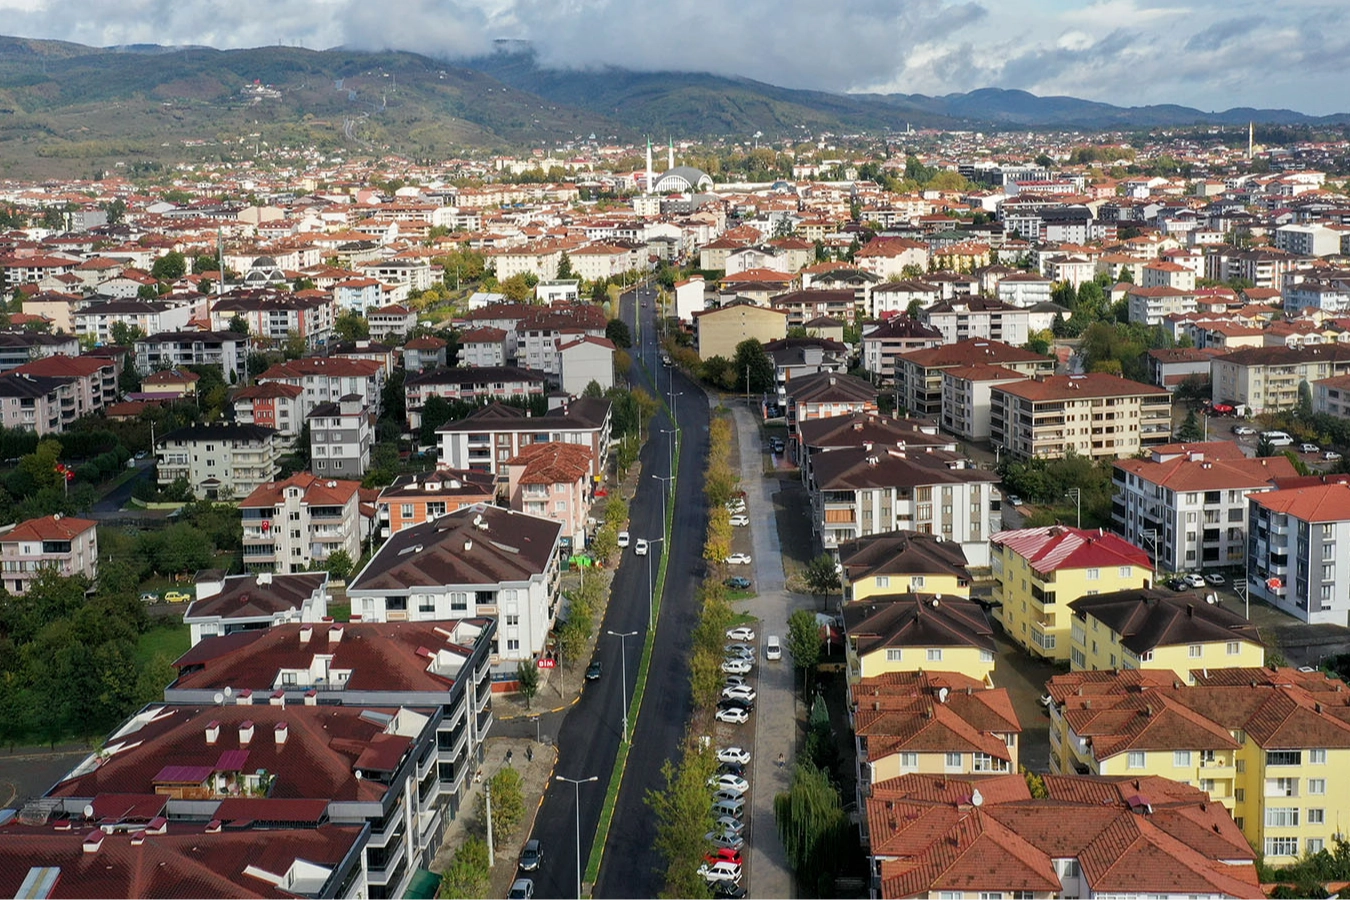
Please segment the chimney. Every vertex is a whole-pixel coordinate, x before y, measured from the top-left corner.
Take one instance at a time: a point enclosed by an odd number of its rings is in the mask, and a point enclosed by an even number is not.
[[[217,720],[212,720],[206,727],[205,732],[206,744],[211,745],[216,744],[219,738],[220,728],[220,722]]]
[[[473,544],[472,540],[465,540],[464,545],[464,552],[469,552],[473,549]]]
[[[869,441],[863,443],[863,448],[865,452],[870,453],[874,447],[873,442]]]
[[[239,740],[241,745],[247,745],[252,739],[254,731],[254,724],[252,720],[244,720],[239,727]]]
[[[317,690],[312,688],[305,692],[304,699],[304,705],[309,706],[317,706]]]
[[[311,639],[313,632],[312,624],[307,623],[301,626],[299,630],[299,640],[302,645],[307,644]]]
[[[340,624],[332,625],[328,632],[328,642],[331,644],[340,642],[342,640],[344,632],[344,627]]]
[[[1187,618],[1194,618],[1194,604],[1187,604]]]
[[[264,572],[259,572],[256,577],[256,583],[261,586],[271,585],[272,580],[272,573]]]
[[[278,689],[272,693],[269,699],[269,704],[274,706],[285,707],[285,691],[282,689]]]
[[[276,724],[274,730],[275,741],[278,746],[283,745],[286,741],[288,734],[288,724],[284,721]]]
[[[84,853],[96,853],[100,848],[102,842],[106,835],[101,829],[97,829],[84,836],[82,848]]]
[[[252,705],[253,701],[253,690],[247,688],[242,690],[237,694],[236,701],[236,705]]]

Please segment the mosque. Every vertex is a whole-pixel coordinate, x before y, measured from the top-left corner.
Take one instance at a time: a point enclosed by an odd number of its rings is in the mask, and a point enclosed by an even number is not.
[[[713,180],[705,172],[689,166],[676,166],[672,141],[669,147],[668,170],[658,177],[653,167],[652,146],[649,139],[647,149],[644,185],[648,193],[661,194],[699,192],[713,189]]]

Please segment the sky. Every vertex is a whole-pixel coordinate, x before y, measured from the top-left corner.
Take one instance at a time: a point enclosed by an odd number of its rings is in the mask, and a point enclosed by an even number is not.
[[[1350,4],[1343,0],[843,0],[322,0],[0,0],[0,33],[105,46],[134,43],[197,44],[225,49],[282,43],[318,49],[339,46],[362,49],[400,49],[453,60],[490,51],[496,39],[527,40],[550,67],[583,68],[612,65],[638,70],[704,71],[747,77],[782,86],[840,92],[865,91],[944,94],[986,87],[1017,88],[1041,95],[1066,95],[1129,106],[1172,102],[1209,111],[1241,106],[1291,108],[1314,115],[1350,110]]]

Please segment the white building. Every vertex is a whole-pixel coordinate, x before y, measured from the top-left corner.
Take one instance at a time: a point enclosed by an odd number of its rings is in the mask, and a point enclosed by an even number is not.
[[[1275,246],[1279,249],[1301,256],[1325,257],[1341,254],[1341,239],[1340,232],[1321,224],[1311,223],[1309,224],[1292,224],[1281,226],[1275,230]]]
[[[1248,525],[1250,538],[1247,565],[1250,592],[1296,618],[1312,624],[1328,623],[1343,626],[1350,624],[1350,579],[1336,569],[1345,565],[1344,547],[1350,546],[1350,484],[1335,483],[1269,492],[1251,497]]]
[[[1052,281],[1048,278],[1030,273],[1016,273],[1000,279],[997,286],[997,296],[1000,301],[1014,307],[1029,308],[1051,300]]]
[[[583,336],[571,341],[561,344],[558,350],[561,388],[572,396],[580,396],[591,382],[597,383],[603,391],[614,386],[614,344],[607,339],[588,336]]]
[[[183,621],[190,626],[191,645],[196,646],[203,638],[269,628],[286,623],[318,623],[327,616],[329,573],[320,572],[274,575],[268,572],[200,579],[196,582],[196,598],[185,612]]]
[[[359,482],[330,480],[306,473],[298,473],[285,481],[261,484],[239,504],[243,526],[243,559],[246,570],[257,572],[295,573],[307,571],[313,562],[323,562],[334,552],[343,549],[354,563],[361,558],[361,541],[368,529],[360,511]]]
[[[676,283],[674,290],[675,303],[674,308],[674,313],[682,323],[692,323],[694,313],[706,310],[704,278],[700,275],[694,275],[687,279]]]
[[[190,425],[170,432],[158,438],[155,448],[158,459],[158,483],[162,488],[170,486],[179,477],[185,478],[197,498],[224,499],[247,496],[258,487],[271,481],[277,475],[280,446],[278,432],[271,428],[249,424],[222,423]]]

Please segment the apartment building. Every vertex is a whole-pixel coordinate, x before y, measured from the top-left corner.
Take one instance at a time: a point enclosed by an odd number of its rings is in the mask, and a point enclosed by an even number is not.
[[[412,430],[420,429],[422,422],[422,411],[429,397],[437,396],[447,400],[472,401],[482,398],[497,400],[541,396],[545,393],[546,378],[543,372],[511,366],[475,366],[460,368],[441,368],[406,377],[404,384],[405,404],[409,425]]]
[[[1207,569],[1230,569],[1244,562],[1247,550],[1248,496],[1274,489],[1274,479],[1297,475],[1287,457],[1249,458],[1231,440],[1155,447],[1148,459],[1120,459],[1113,464],[1112,529],[1134,545],[1150,550],[1157,571],[1188,572]]]
[[[877,412],[877,391],[869,381],[853,376],[827,371],[800,376],[785,382],[783,390],[786,400],[786,417],[790,444],[796,449],[800,424],[808,421]]]
[[[1034,800],[1024,776],[916,772],[874,783],[864,805],[863,840],[871,859],[873,896],[886,900],[915,897],[988,898],[992,897],[1059,898],[1117,897],[1133,900],[1176,896],[1180,884],[1190,896],[1239,900],[1261,895],[1253,850],[1224,807],[1209,801],[1204,791],[1162,777],[1096,779],[1059,775],[1044,775],[1045,796]]]
[[[905,315],[895,315],[880,324],[864,325],[861,341],[861,366],[883,384],[891,384],[895,381],[898,356],[907,352],[940,346],[944,341],[941,332]]]
[[[380,341],[397,339],[412,332],[417,324],[417,314],[415,310],[398,304],[391,304],[375,309],[369,310],[366,315],[371,340]]]
[[[597,385],[604,392],[614,387],[615,377],[614,354],[618,348],[607,338],[583,335],[574,339],[565,340],[557,347],[558,372],[556,382],[564,392],[574,397],[582,395],[591,384]]]
[[[158,484],[165,488],[181,477],[186,479],[195,496],[214,499],[246,497],[258,488],[274,479],[279,469],[280,440],[275,430],[258,425],[232,423],[204,424],[182,427],[158,438],[156,445]]]
[[[990,440],[1018,458],[1063,457],[1071,450],[1081,456],[1119,458],[1171,441],[1171,393],[1164,388],[1144,384],[1106,373],[1091,373],[1083,375],[1050,376],[993,386],[990,393]]]
[[[190,627],[191,646],[195,646],[205,638],[266,629],[289,623],[317,623],[328,616],[328,572],[312,572],[273,575],[269,571],[230,576],[217,575],[223,570],[212,570],[210,574],[199,576],[196,582],[196,596],[184,614],[183,622]]]
[[[61,576],[83,576],[93,583],[97,576],[98,560],[96,522],[57,514],[23,521],[0,530],[0,570],[4,589],[12,596],[24,595],[41,572],[50,571]]]
[[[752,338],[764,343],[785,338],[788,326],[788,313],[784,310],[764,308],[748,300],[735,300],[713,309],[695,310],[692,315],[696,345],[700,358],[706,360],[716,356],[733,360],[737,344]]]
[[[591,452],[586,446],[560,442],[541,442],[527,445],[514,457],[505,462],[506,497],[512,510],[560,522],[563,526],[563,544],[566,549],[584,547],[586,522],[591,508]]]
[[[1247,406],[1253,414],[1291,409],[1297,405],[1300,385],[1350,373],[1350,345],[1338,343],[1301,346],[1296,348],[1280,346],[1242,349],[1213,359],[1211,393],[1213,402]]]
[[[112,332],[113,326],[120,323],[130,328],[138,328],[141,333],[152,334],[183,329],[197,311],[191,303],[163,301],[147,301],[127,299],[91,303],[75,311],[72,318],[75,334],[99,343],[113,343]]]
[[[492,615],[499,620],[498,643],[492,654],[493,680],[513,683],[518,662],[542,655],[558,612],[562,523],[492,506],[482,505],[462,509],[393,534],[347,588],[353,611],[365,622],[444,622]]]
[[[1308,623],[1350,625],[1350,580],[1339,563],[1344,561],[1345,548],[1350,547],[1350,483],[1320,483],[1309,486],[1270,491],[1249,496],[1247,573],[1251,594]]]
[[[311,469],[320,478],[344,478],[361,479],[369,467],[374,436],[373,415],[360,396],[352,393],[336,401],[316,405],[305,420],[310,428]]]
[[[1138,588],[1081,597],[1069,603],[1072,616],[1071,627],[1070,662],[1072,671],[1089,670],[1146,669],[1172,672],[1178,679],[1191,680],[1191,670],[1259,667],[1265,664],[1265,648],[1255,627],[1243,615],[1219,605],[1216,594],[1188,593]]]
[[[1173,672],[1135,671],[1086,671],[1054,676],[1048,683],[1051,737],[1051,771],[1135,778],[1164,777],[1198,786],[1216,806],[1226,807],[1249,843],[1272,865],[1292,864],[1300,855],[1331,847],[1349,813],[1344,773],[1350,762],[1350,726],[1336,710],[1344,709],[1345,685],[1319,672],[1300,672],[1290,668],[1256,667],[1193,671],[1195,685],[1178,680]]]
[[[897,531],[872,535],[839,544],[837,550],[845,599],[858,602],[877,594],[886,594],[904,590],[925,592],[948,597],[968,597],[970,588],[965,555],[958,543],[943,540],[937,535],[913,531]]]
[[[813,319],[823,317],[836,319],[842,322],[853,323],[865,307],[865,299],[852,289],[834,289],[812,288],[807,290],[793,291],[772,296],[770,303],[772,308],[788,314],[788,328],[803,327]]]
[[[991,509],[997,475],[965,467],[963,459],[938,451],[918,451],[865,444],[861,447],[813,454],[807,486],[811,501],[813,529],[827,550],[854,539],[899,530],[911,530],[934,534],[959,544],[971,565],[981,566],[988,563],[988,538],[994,525]]]
[[[297,385],[274,382],[267,382],[238,390],[232,397],[236,423],[259,425],[276,430],[281,437],[293,441],[301,434],[305,418],[302,406],[303,402],[304,388]]]
[[[917,673],[927,671],[955,672],[986,687],[992,686],[996,647],[987,614],[981,605],[958,595],[910,591],[873,595],[844,604],[842,611],[850,682],[898,672]]]
[[[940,332],[946,345],[968,340],[992,340],[1019,347],[1028,341],[1030,313],[1027,309],[990,297],[971,296],[939,301],[921,310],[918,314],[919,321]]]
[[[841,449],[857,449],[869,444],[876,447],[893,447],[914,452],[939,451],[955,454],[957,448],[955,439],[939,434],[937,424],[925,420],[887,417],[872,413],[857,413],[848,415],[809,420],[800,424],[794,453],[801,470],[803,484],[811,484],[812,461],[816,454]]]
[[[306,357],[274,364],[257,377],[258,384],[271,382],[298,386],[304,389],[301,408],[306,417],[320,404],[340,401],[343,397],[355,394],[378,416],[386,373],[384,364],[373,360],[338,357]]]
[[[135,366],[138,373],[146,375],[163,368],[177,368],[192,365],[219,366],[226,381],[232,383],[243,378],[248,347],[248,338],[233,331],[210,332],[182,331],[156,333],[135,342]]]
[[[295,293],[264,290],[233,291],[210,304],[210,325],[213,332],[227,331],[232,321],[238,317],[248,328],[247,335],[275,342],[285,341],[292,334],[305,338],[307,345],[312,349],[331,339],[337,310],[331,296],[308,296]]]
[[[951,344],[902,354],[897,357],[896,380],[897,406],[916,416],[939,418],[943,412],[943,369],[981,365],[1002,367],[1029,376],[1054,374],[1055,359],[997,341],[966,340]]]
[[[500,367],[505,365],[507,358],[507,332],[503,329],[484,326],[461,332],[458,356],[459,365],[466,367]]]
[[[938,302],[942,297],[942,288],[938,285],[918,280],[903,280],[901,281],[889,281],[873,286],[870,292],[870,304],[869,315],[873,318],[884,320],[894,316],[907,313],[913,303],[918,302],[921,309]]]
[[[1342,375],[1315,381],[1312,386],[1313,412],[1336,416],[1350,418],[1350,375]]]
[[[994,387],[1026,380],[1029,376],[1010,368],[995,365],[977,364],[969,366],[958,366],[942,369],[942,419],[943,429],[960,437],[976,441],[987,441],[990,436],[991,394]]]
[[[76,388],[70,379],[7,373],[0,377],[0,424],[7,428],[35,431],[39,436],[63,433],[77,418]]]
[[[410,339],[402,347],[402,360],[405,371],[409,373],[426,371],[447,366],[447,341],[431,335]]]
[[[390,485],[382,490],[376,502],[376,518],[380,538],[384,539],[405,528],[431,520],[447,513],[478,504],[490,504],[495,502],[497,492],[495,475],[480,471],[439,468],[431,472],[401,475]]]
[[[353,562],[361,558],[363,539],[369,531],[360,511],[359,482],[331,480],[307,473],[298,473],[283,481],[266,483],[257,487],[239,504],[243,530],[243,558],[246,569],[251,572],[295,573],[309,570],[313,563],[326,561],[333,552],[343,550]]]
[[[504,475],[503,465],[530,444],[553,441],[577,444],[590,449],[592,462],[591,477],[601,477],[605,474],[611,443],[611,401],[584,397],[552,410],[543,417],[533,417],[521,409],[494,403],[461,420],[447,423],[438,429],[441,466],[454,469],[470,469]]]
[[[78,418],[103,411],[110,404],[116,400],[119,392],[120,359],[91,356],[76,356],[52,355],[33,360],[12,370],[9,376],[24,375],[65,380],[70,384],[75,401],[74,416]]]
[[[1126,293],[1129,321],[1150,326],[1161,325],[1168,316],[1195,313],[1198,308],[1198,296],[1192,291],[1187,291],[1174,287],[1163,285],[1150,287],[1130,287]]]
[[[1000,531],[990,537],[990,562],[994,575],[993,608],[1005,634],[1035,656],[1051,660],[1069,660],[1072,613],[1057,601],[1153,585],[1152,563],[1146,552],[1109,532],[1057,526]]]
[[[20,331],[0,331],[0,373],[8,372],[30,361],[48,356],[59,355],[74,357],[80,355],[81,349],[78,341],[74,336],[67,334],[45,334],[40,332]]]
[[[998,300],[1009,306],[1026,309],[1051,301],[1052,280],[1039,274],[1027,272],[1013,272],[998,278],[995,288]],[[1018,343],[1009,339],[1008,343]]]

